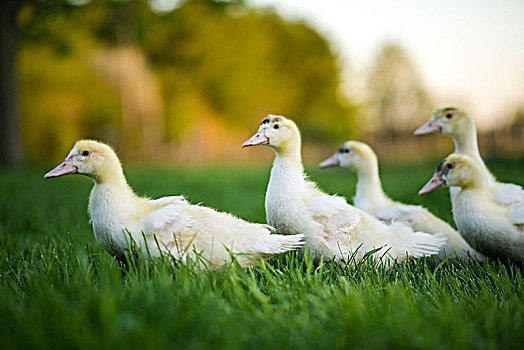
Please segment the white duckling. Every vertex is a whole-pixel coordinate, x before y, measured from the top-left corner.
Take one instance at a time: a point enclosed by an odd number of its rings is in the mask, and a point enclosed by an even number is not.
[[[164,197],[154,200],[137,196],[129,186],[124,176],[120,162],[112,148],[105,144],[89,140],[83,140],[77,142],[63,163],[44,175],[46,179],[69,174],[83,174],[93,179],[95,183],[90,195],[88,208],[97,242],[111,254],[121,259],[129,250],[129,243],[132,239],[146,256],[150,255],[156,257],[166,253],[184,261],[189,258],[195,260],[198,256],[200,264],[215,268],[231,260],[231,252],[242,266],[250,266],[257,260],[268,258],[276,254],[303,247],[303,235],[283,235],[271,234],[272,228],[266,225],[246,222],[229,214],[216,211],[210,208],[190,204],[181,196]]]
[[[451,186],[456,186],[460,188],[458,192],[452,199],[453,216],[460,233],[471,246],[488,257],[508,257],[520,262],[524,262],[524,205],[520,203],[511,205],[502,205],[491,198],[488,188],[488,181],[482,171],[482,165],[470,156],[459,154],[452,154],[439,164],[431,180],[420,190],[419,196],[440,187]]]
[[[379,175],[378,162],[376,154],[367,144],[356,141],[348,141],[342,145],[334,155],[319,164],[321,168],[332,166],[338,166],[354,170],[358,178],[354,200],[354,205],[358,208],[363,210],[386,222],[402,221],[415,230],[430,233],[443,233],[447,239],[447,243],[443,248],[441,255],[452,254],[463,257],[469,254],[474,255],[475,251],[469,246],[456,230],[447,223],[432,214],[426,209],[420,206],[405,204],[391,200],[383,191]]]
[[[514,203],[524,203],[524,191],[521,186],[510,184],[497,182],[495,177],[487,168],[480,154],[477,141],[477,132],[475,123],[468,113],[457,108],[451,107],[436,110],[431,120],[427,123],[416,130],[413,134],[420,135],[434,133],[440,133],[453,139],[455,146],[454,154],[463,154],[473,158],[478,162],[480,171],[486,176],[488,189],[491,198],[495,201],[503,205]],[[452,197],[459,191],[451,186],[450,191]]]
[[[348,204],[344,198],[337,196],[330,196],[318,189],[315,184],[306,178],[301,158],[301,140],[298,128],[291,120],[278,116],[269,115],[261,124],[257,133],[244,143],[243,147],[259,145],[267,145],[275,151],[276,155],[271,172],[265,200],[266,217],[269,224],[275,227],[279,232],[292,234],[300,232],[305,234],[309,251],[317,257],[346,261],[352,255],[359,261],[365,253],[374,249],[379,249],[376,254],[382,255],[387,259],[405,259],[407,254],[413,258],[437,254],[446,241],[444,237],[415,231],[403,224],[397,222],[389,226],[368,214]]]

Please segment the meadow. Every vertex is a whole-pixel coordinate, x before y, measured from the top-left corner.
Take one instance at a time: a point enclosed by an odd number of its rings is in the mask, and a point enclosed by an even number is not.
[[[488,259],[481,263],[448,260],[442,263],[432,258],[420,259],[386,269],[370,260],[356,266],[342,267],[300,259],[296,253],[283,254],[244,272],[233,263],[218,271],[206,271],[195,266],[175,265],[170,260],[138,261],[125,268],[98,246],[94,238],[86,210],[91,180],[81,176],[70,176],[44,181],[43,174],[52,167],[0,170],[0,345],[1,349],[76,348],[147,349],[164,347],[196,349],[221,348],[233,349],[256,348],[482,348],[520,348],[524,342],[524,290],[521,266],[511,262]],[[190,201],[233,213],[247,220],[265,222],[264,199],[270,164],[265,163],[255,167],[232,166],[164,167],[130,166],[125,169],[128,180],[137,193],[154,197],[183,193]],[[415,163],[391,163],[381,168],[384,188],[393,198],[422,204],[447,221],[452,222],[447,190],[438,190],[420,198],[416,193],[432,173],[437,160]],[[354,191],[355,177],[342,169],[320,170],[310,166],[309,174],[324,190],[351,198]],[[522,183],[523,162],[494,160],[487,164],[501,180]]]

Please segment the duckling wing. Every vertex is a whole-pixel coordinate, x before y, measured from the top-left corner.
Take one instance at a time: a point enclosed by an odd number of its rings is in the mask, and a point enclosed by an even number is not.
[[[167,197],[163,197],[156,199],[149,200],[148,203],[149,204],[155,207],[163,207],[163,206],[175,203],[181,203],[188,204],[188,202],[185,198],[184,196],[165,196]]]
[[[338,248],[341,256],[346,257],[353,244],[353,250],[360,246],[363,253],[378,247],[385,247],[391,257],[403,259],[408,255],[416,258],[425,255],[430,256],[438,253],[441,247],[445,244],[446,240],[441,234],[433,235],[422,232],[416,232],[404,223],[397,222],[387,225],[368,214],[348,204],[345,199],[337,196],[324,196],[314,197],[308,204],[310,211],[316,215],[314,219],[324,225],[329,242],[336,242],[336,248],[332,246],[334,252]]]
[[[524,191],[521,186],[515,184],[503,183],[496,183],[496,184],[491,194],[492,199],[498,203],[503,205],[507,205],[517,203],[524,203]]]
[[[519,230],[524,231],[524,206],[520,205],[509,208],[510,209],[508,215],[509,220],[511,221],[513,225],[517,227]]]
[[[143,219],[143,229],[145,234],[155,234],[160,243],[168,246],[173,243],[177,236],[184,234],[193,225],[193,219],[187,209],[189,205],[183,196],[170,196],[148,201],[153,210],[146,214]]]
[[[419,223],[424,223],[427,219],[427,211],[423,208],[419,206],[401,205],[403,206],[397,206],[384,209],[376,213],[376,217],[382,220],[387,222],[400,221],[405,222],[410,224]]]
[[[348,204],[344,198],[337,196],[322,195],[314,197],[307,202],[307,207],[310,214],[313,219],[324,226],[325,231],[336,238],[348,240],[350,235],[362,218],[360,211],[356,208]]]

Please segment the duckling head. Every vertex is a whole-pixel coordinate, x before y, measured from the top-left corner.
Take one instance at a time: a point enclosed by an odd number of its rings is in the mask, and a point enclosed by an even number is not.
[[[340,147],[334,155],[320,163],[318,167],[324,168],[332,166],[338,166],[347,168],[358,172],[359,171],[366,170],[371,162],[376,162],[376,156],[372,149],[367,144],[357,141],[347,141]]]
[[[92,178],[97,183],[105,182],[113,177],[119,177],[122,173],[120,161],[111,147],[103,143],[92,140],[79,140],[74,146],[64,161],[52,170],[45,174],[44,179],[52,178],[70,174],[82,174]]]
[[[242,144],[242,148],[251,146],[264,145],[271,147],[278,153],[284,152],[296,148],[300,148],[300,133],[295,123],[289,119],[282,116],[268,115],[269,116],[262,121],[258,130],[252,137]]]
[[[415,129],[414,135],[421,135],[435,133],[440,133],[452,137],[462,136],[466,132],[472,127],[475,128],[474,123],[470,116],[463,110],[453,107],[448,107],[442,108],[436,110],[431,120],[427,123],[416,130]]]
[[[476,160],[468,156],[460,154],[451,154],[437,166],[436,170],[433,176],[419,192],[420,195],[430,192],[441,187],[455,186],[463,188],[476,187],[483,184],[482,172]]]

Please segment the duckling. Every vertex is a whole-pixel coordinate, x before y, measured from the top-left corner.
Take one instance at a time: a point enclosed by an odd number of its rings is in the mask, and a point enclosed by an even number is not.
[[[348,204],[344,198],[337,196],[331,196],[321,191],[305,174],[301,158],[301,139],[299,131],[294,122],[282,116],[270,115],[263,120],[257,133],[244,143],[242,147],[265,145],[273,149],[276,155],[271,172],[265,199],[266,221],[280,232],[290,234],[305,233],[309,252],[315,257],[345,262],[350,255],[357,261],[363,258],[364,254],[374,249],[388,261],[395,259],[404,260],[408,255],[415,258],[437,254],[446,241],[443,236],[414,231],[404,224],[394,223],[389,226],[363,211]]]
[[[439,164],[431,180],[419,191],[419,196],[441,187],[456,186],[460,189],[452,199],[453,216],[461,235],[473,248],[487,256],[498,258],[508,258],[524,263],[524,207],[522,203],[503,205],[495,201],[490,195],[488,184],[488,179],[483,173],[482,166],[475,158],[462,154],[452,154]]]
[[[520,185],[497,182],[495,177],[488,169],[481,157],[478,146],[476,125],[471,117],[465,111],[452,107],[436,109],[432,119],[427,123],[416,130],[413,134],[420,135],[434,133],[440,133],[453,139],[455,146],[454,154],[464,154],[470,156],[478,162],[480,171],[486,176],[487,180],[488,190],[492,199],[503,205],[514,203],[524,203],[524,191]],[[452,187],[450,189],[451,196],[454,196],[459,190]]]
[[[158,257],[163,254],[169,254],[182,261],[198,259],[199,263],[210,268],[216,268],[230,261],[232,253],[242,267],[252,266],[255,261],[268,258],[276,254],[300,248],[304,243],[302,234],[292,235],[284,235],[270,234],[274,229],[267,225],[246,222],[229,214],[216,211],[210,208],[191,204],[182,196],[172,196],[155,199],[140,197],[134,193],[126,181],[121,164],[116,154],[110,146],[96,141],[82,140],[76,143],[64,161],[44,176],[45,179],[71,174],[82,174],[91,178],[95,183],[90,195],[88,210],[97,242],[109,253],[121,260],[129,250],[129,241],[133,240],[146,256]]]
[[[356,141],[348,141],[342,145],[334,155],[319,164],[321,168],[332,166],[338,166],[354,170],[357,174],[358,179],[354,201],[356,207],[365,211],[386,222],[400,221],[405,223],[414,230],[430,233],[443,233],[447,239],[447,243],[443,248],[440,255],[444,258],[448,254],[454,254],[459,257],[466,257],[469,253],[472,257],[476,253],[465,241],[449,224],[433,215],[426,209],[420,206],[405,204],[391,200],[383,191],[379,175],[377,156],[368,144]]]

